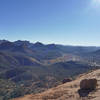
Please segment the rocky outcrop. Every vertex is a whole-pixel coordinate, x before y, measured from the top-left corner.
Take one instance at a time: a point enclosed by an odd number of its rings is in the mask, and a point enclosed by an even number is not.
[[[72,80],[71,78],[65,78],[62,82],[63,84],[69,82],[73,81]]]
[[[90,89],[88,90],[94,90],[96,88],[97,84],[97,79],[93,78],[94,79],[83,79],[80,83],[80,89],[86,90]]]

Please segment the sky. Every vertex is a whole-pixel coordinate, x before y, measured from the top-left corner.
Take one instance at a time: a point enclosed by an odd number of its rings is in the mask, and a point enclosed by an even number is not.
[[[100,0],[0,0],[0,39],[6,39],[11,41],[22,40],[27,40],[33,42],[39,41],[45,43],[45,44],[52,43],[68,45],[84,45],[89,46],[87,45],[94,46],[100,46]]]

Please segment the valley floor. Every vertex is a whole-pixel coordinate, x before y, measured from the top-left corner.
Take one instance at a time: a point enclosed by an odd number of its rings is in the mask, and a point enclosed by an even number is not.
[[[37,94],[26,95],[26,96],[14,99],[12,100],[100,100],[100,69],[98,70],[96,70],[86,74],[83,74],[77,77],[77,79],[71,82],[63,84],[53,88],[41,93]],[[80,97],[79,92],[78,92],[80,88],[80,84],[79,86],[81,80],[83,79],[87,79],[88,78],[96,78],[98,81],[98,85],[96,90],[95,91],[88,93],[90,94],[85,94],[85,97]]]

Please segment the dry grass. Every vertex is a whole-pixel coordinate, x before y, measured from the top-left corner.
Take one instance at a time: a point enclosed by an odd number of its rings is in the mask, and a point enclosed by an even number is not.
[[[50,89],[42,93],[36,94],[34,95],[30,94],[32,95],[27,95],[21,98],[13,99],[14,100],[100,100],[100,80],[99,82],[100,78],[100,70],[95,70],[97,71],[93,71],[89,73],[81,75],[82,76],[77,77],[77,79],[71,82],[57,86],[57,87]],[[90,93],[87,97],[81,98],[78,93],[78,89],[80,88],[79,85],[81,80],[86,78],[96,78],[98,81],[98,85],[97,90]]]

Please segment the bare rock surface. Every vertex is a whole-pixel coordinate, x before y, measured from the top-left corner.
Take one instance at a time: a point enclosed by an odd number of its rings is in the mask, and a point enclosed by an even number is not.
[[[90,89],[88,90],[92,90],[96,89],[97,83],[97,79],[95,78],[91,79],[93,78],[89,79],[83,79],[80,83],[80,88],[85,90]]]
[[[72,80],[71,78],[65,78],[62,82],[63,84],[69,82],[73,81]]]

